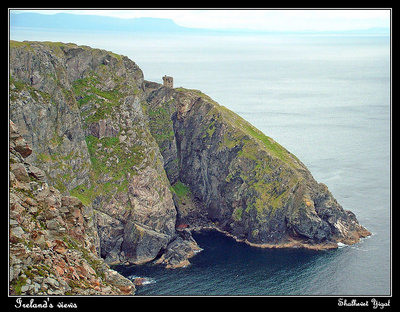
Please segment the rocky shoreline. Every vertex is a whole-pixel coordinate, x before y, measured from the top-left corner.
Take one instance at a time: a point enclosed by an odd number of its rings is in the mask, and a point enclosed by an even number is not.
[[[228,237],[233,239],[239,243],[244,243],[248,245],[253,247],[270,249],[291,248],[302,248],[312,250],[323,250],[336,249],[343,245],[352,245],[358,243],[361,239],[366,238],[372,235],[368,230],[364,229],[359,232],[354,232],[354,238],[348,240],[327,242],[318,244],[312,243],[306,243],[302,240],[297,240],[294,238],[290,238],[288,242],[279,243],[275,244],[258,244],[250,242],[245,239],[239,239],[233,235],[226,231],[220,229],[214,225],[207,225],[209,226],[189,228],[188,230],[191,232],[196,232],[200,233],[206,231],[216,231],[223,234]]]

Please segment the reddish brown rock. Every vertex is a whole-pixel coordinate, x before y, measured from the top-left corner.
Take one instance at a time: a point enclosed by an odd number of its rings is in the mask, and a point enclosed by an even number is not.
[[[88,233],[96,233],[85,217],[85,208],[79,199],[69,196],[61,196],[60,192],[43,181],[43,175],[29,164],[15,148],[15,139],[19,138],[16,127],[10,123],[13,130],[10,139],[12,166],[14,173],[10,172],[11,181],[9,193],[10,203],[9,259],[10,269],[10,295],[127,295],[134,294],[135,288],[133,283],[116,272],[110,269],[99,256],[93,243],[95,239]],[[29,276],[30,283],[26,284],[26,276]],[[113,276],[106,280],[105,276]],[[32,172],[39,173],[34,176]]]

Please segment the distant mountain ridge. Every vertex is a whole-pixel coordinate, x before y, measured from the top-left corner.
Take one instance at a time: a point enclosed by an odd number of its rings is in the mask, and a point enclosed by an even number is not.
[[[91,15],[84,15],[65,13],[48,14],[32,13],[20,13],[10,12],[10,27],[50,28],[52,29],[69,30],[100,31],[115,31],[138,32],[161,33],[189,33],[193,34],[198,33],[243,33],[266,34],[361,34],[369,34],[390,35],[390,29],[382,27],[354,30],[332,31],[267,31],[244,29],[216,29],[194,28],[184,27],[177,24],[171,19],[167,18],[139,17],[140,18],[121,18]]]
[[[63,13],[59,13],[52,15],[33,13],[10,13],[10,27],[27,27],[42,28],[65,29],[72,30],[70,29],[106,31],[134,31],[157,32],[175,32],[196,31],[196,29],[187,28],[178,25],[171,19],[145,17],[124,19],[120,18],[91,15],[83,15]]]

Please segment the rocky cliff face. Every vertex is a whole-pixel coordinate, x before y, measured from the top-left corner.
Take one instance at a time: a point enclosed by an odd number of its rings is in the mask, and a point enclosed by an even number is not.
[[[10,42],[10,118],[18,127],[24,139],[33,147],[31,155],[19,145],[21,155],[25,154],[26,160],[43,170],[43,179],[66,196],[72,195],[80,199],[85,207],[90,207],[93,216],[90,220],[97,232],[99,242],[94,244],[107,263],[143,263],[155,260],[169,267],[185,266],[199,248],[191,236],[191,230],[213,227],[247,243],[259,246],[302,246],[310,248],[335,248],[338,242],[353,243],[370,233],[357,223],[355,215],[340,206],[325,185],[316,182],[309,171],[295,156],[234,113],[199,91],[180,88],[166,88],[157,83],[144,81],[142,72],[137,65],[126,57],[110,52],[72,44],[44,42]]]
[[[143,73],[135,63],[127,58],[110,52],[72,44],[28,42],[10,42],[10,119],[21,129],[21,133],[34,150],[29,159],[44,171],[46,180],[65,194],[69,193],[81,199],[84,204],[92,206],[95,212],[95,222],[99,233],[101,254],[107,263],[144,263],[154,259],[178,236],[175,232],[176,211],[172,198],[169,182],[163,168],[163,161],[158,146],[149,131],[147,121],[140,105],[144,101],[143,82]]]
[[[240,117],[199,91],[180,88],[170,89],[147,81],[147,109],[151,131],[156,140],[165,159],[165,169],[172,184],[179,190],[187,188],[186,192],[176,192],[175,201],[177,205],[179,222],[202,227],[211,226],[249,244],[268,247],[297,246],[320,249],[337,247],[337,242],[352,244],[371,233],[359,225],[354,214],[343,209],[337,202],[324,184],[316,182],[306,167],[292,154],[272,139],[266,136]]]
[[[91,208],[83,205],[81,201],[75,197],[62,195],[57,189],[47,184],[44,180],[45,173],[25,159],[32,151],[20,134],[14,123],[10,121],[10,183],[9,196],[10,200],[9,223],[9,252],[9,271],[10,295],[117,295],[134,294],[135,288],[132,282],[111,269],[98,254],[99,243],[96,229],[93,220],[93,212]]]

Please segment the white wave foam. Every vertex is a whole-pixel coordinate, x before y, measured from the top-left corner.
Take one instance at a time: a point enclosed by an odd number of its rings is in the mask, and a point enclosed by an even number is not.
[[[126,278],[130,279],[133,283],[135,280],[136,279],[143,279],[143,282],[142,280],[141,285],[147,285],[156,283],[156,280],[152,278],[147,277],[143,277],[134,275],[131,275]]]
[[[346,247],[349,245],[339,242],[337,244],[339,249],[340,248]]]
[[[146,278],[146,280],[141,284],[144,285],[152,284],[156,283],[156,280],[151,278]]]

